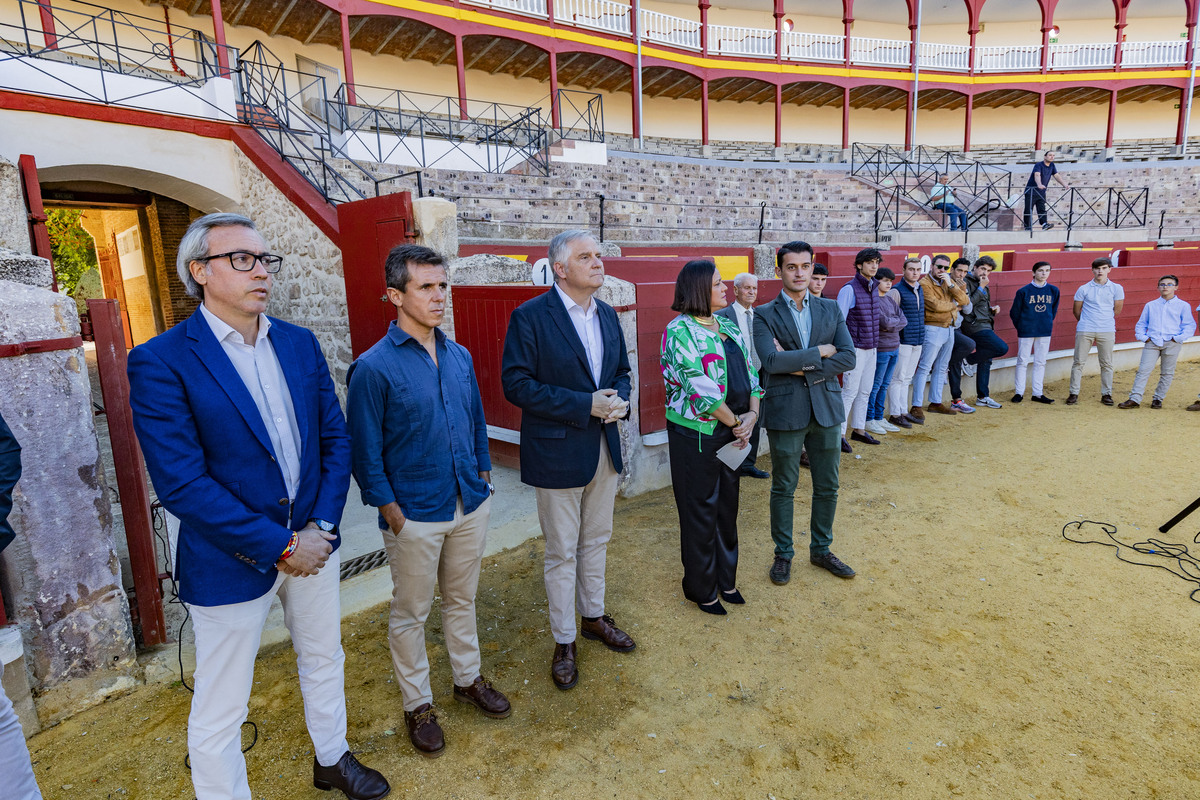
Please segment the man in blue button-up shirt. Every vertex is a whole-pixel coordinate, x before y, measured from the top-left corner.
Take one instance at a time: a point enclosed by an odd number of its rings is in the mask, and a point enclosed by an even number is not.
[[[1135,381],[1128,400],[1117,405],[1122,409],[1138,408],[1155,363],[1161,358],[1160,379],[1153,394],[1151,408],[1159,409],[1173,380],[1177,360],[1183,343],[1196,333],[1197,325],[1189,304],[1174,295],[1178,286],[1178,276],[1165,274],[1159,280],[1160,297],[1146,304],[1135,327],[1135,338],[1145,343]]]
[[[490,462],[485,418],[470,353],[440,331],[449,285],[443,258],[429,248],[404,244],[391,250],[386,263],[388,298],[398,313],[386,336],[356,360],[349,372],[348,418],[352,442],[353,471],[365,503],[377,507],[394,584],[389,630],[390,649],[401,692],[410,739],[420,754],[434,758],[444,750],[444,738],[433,711],[424,628],[431,607],[436,579],[441,585],[443,629],[453,675],[455,699],[478,706],[488,717],[503,718],[512,711],[506,698],[482,678],[476,623],[475,598],[491,506]]]

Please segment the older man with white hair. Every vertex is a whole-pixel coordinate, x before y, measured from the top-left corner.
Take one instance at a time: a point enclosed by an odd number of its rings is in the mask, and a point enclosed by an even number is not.
[[[757,298],[758,280],[756,276],[750,273],[740,273],[733,278],[735,302],[713,313],[726,317],[737,324],[747,345],[747,351],[756,370],[761,366],[761,361],[754,348],[753,337],[754,313],[753,304]],[[764,479],[771,477],[769,473],[756,467],[760,435],[761,419],[757,419],[750,438],[747,456],[739,470],[739,474],[750,477]]]

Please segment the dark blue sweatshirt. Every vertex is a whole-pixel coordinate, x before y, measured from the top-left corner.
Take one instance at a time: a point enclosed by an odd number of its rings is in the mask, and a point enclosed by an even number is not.
[[[1039,288],[1031,282],[1017,291],[1010,312],[1010,317],[1014,324],[1019,338],[1049,337],[1052,333],[1053,323],[1059,306],[1060,294],[1058,287],[1048,284]]]

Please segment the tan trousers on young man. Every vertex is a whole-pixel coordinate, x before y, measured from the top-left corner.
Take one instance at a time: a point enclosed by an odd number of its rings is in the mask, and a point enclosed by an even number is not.
[[[1099,362],[1101,381],[1101,395],[1111,395],[1113,376],[1112,356],[1115,343],[1115,332],[1076,332],[1074,358],[1070,376],[1069,394],[1079,395],[1083,370],[1091,347],[1095,344]]]
[[[394,585],[389,624],[389,645],[405,711],[411,711],[426,703],[432,703],[428,658],[425,643],[425,625],[434,597],[435,578],[440,589],[442,625],[455,685],[468,687],[482,673],[477,633],[475,599],[490,513],[491,498],[465,516],[461,498],[457,502],[453,520],[444,522],[420,522],[409,519],[398,534],[382,531]]]
[[[576,640],[576,605],[581,616],[596,617],[604,615],[606,555],[607,546],[612,534],[614,502],[618,478],[606,444],[602,442],[597,470],[591,481],[584,487],[561,489],[536,488],[539,523],[545,537],[544,577],[548,601],[551,630],[556,643],[567,644]]]

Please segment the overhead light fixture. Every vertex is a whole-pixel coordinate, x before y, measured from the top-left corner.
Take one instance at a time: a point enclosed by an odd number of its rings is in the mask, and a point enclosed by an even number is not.
[[[784,19],[782,25],[782,29],[786,32],[790,32],[793,30],[794,24],[791,19]]]
[[[1059,35],[1059,30],[1057,26],[1053,26],[1048,33],[1051,38],[1057,38]]]

